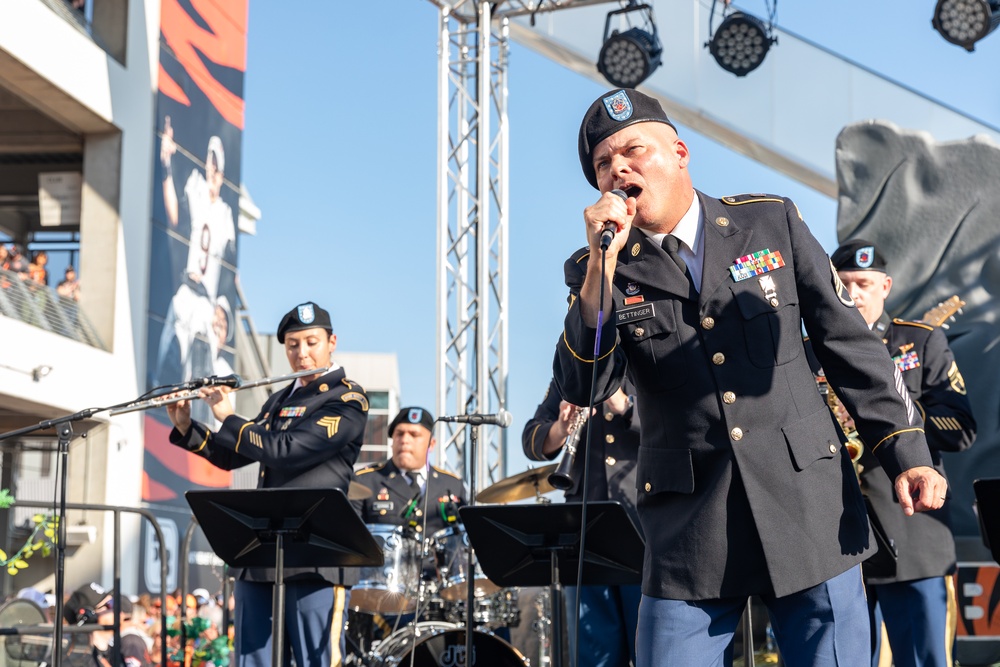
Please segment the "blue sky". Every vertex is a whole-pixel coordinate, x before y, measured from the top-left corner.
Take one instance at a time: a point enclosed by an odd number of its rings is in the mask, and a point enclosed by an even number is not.
[[[256,237],[242,237],[239,261],[241,280],[258,330],[271,333],[284,312],[297,303],[312,299],[331,311],[341,350],[398,354],[403,404],[435,408],[435,370],[437,9],[427,0],[351,3],[314,0],[281,3],[253,0],[250,11],[242,176],[263,215]],[[520,451],[520,431],[542,397],[550,376],[552,353],[565,310],[562,261],[584,242],[580,214],[596,197],[582,176],[576,153],[576,131],[585,108],[610,85],[597,84],[554,64],[514,43],[509,64],[510,153],[509,404],[515,420],[508,432],[508,475],[528,467]],[[990,124],[1000,127],[1000,92],[995,73],[1000,57],[1000,31],[984,39],[972,54],[943,40],[930,24],[934,0],[782,0],[776,24]],[[835,249],[836,202],[690,131],[680,128],[692,154],[695,187],[716,196],[746,192],[770,192],[792,197],[827,251]],[[759,16],[765,15],[763,0],[745,0],[740,6]],[[767,57],[780,57],[780,42]]]

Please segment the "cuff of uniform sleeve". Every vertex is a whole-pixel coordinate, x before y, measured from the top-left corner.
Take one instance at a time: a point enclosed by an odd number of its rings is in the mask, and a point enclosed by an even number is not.
[[[579,300],[572,305],[566,318],[562,341],[569,353],[578,361],[586,363],[593,363],[595,346],[598,329],[586,325],[579,310]],[[602,360],[610,355],[616,347],[617,341],[617,332],[613,322],[615,314],[613,307],[605,315],[601,328],[601,345],[597,355],[598,360]]]
[[[218,444],[234,451],[238,451],[240,444],[239,440],[242,434],[244,426],[252,423],[236,415],[230,415],[223,421],[218,433],[220,437],[218,439]]]
[[[927,466],[934,467],[922,428],[910,428],[891,434],[874,447],[874,451],[890,480],[894,482],[903,471],[920,466]]]
[[[174,445],[178,446],[192,452],[198,452],[206,446],[209,433],[208,429],[202,424],[193,420],[186,434],[182,435],[176,427],[172,429],[169,435],[169,442]]]

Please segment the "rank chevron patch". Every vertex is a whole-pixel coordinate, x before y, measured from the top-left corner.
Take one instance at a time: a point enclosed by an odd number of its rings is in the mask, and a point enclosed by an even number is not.
[[[325,428],[327,432],[327,437],[331,438],[337,433],[341,416],[334,417],[330,416],[326,416],[317,421],[317,425]]]

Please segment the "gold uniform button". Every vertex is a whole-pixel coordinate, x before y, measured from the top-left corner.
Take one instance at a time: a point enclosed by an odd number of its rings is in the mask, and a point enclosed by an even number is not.
[[[635,337],[639,337],[643,336],[645,332],[643,328],[641,327],[637,327],[634,331],[634,335]]]
[[[380,510],[380,515],[385,515],[387,512],[387,510],[383,509],[384,510]]]
[[[611,444],[615,443],[615,436],[611,434],[606,434],[605,439],[606,443]]]
[[[744,434],[741,428],[736,427],[732,429],[730,434],[732,439],[735,441],[741,440]]]
[[[266,424],[265,426],[265,430],[270,430],[270,424]]]
[[[711,330],[715,325],[715,321],[713,317],[709,316],[702,319],[701,324],[702,328],[706,330]]]
[[[612,456],[608,456],[605,461],[606,465],[610,466],[614,466],[616,463],[616,459]]]
[[[725,217],[721,216],[715,219],[716,224],[721,227],[727,227],[730,223],[729,219]]]
[[[837,449],[835,445],[834,444],[830,444],[829,448],[831,453],[835,453]]]
[[[718,352],[712,355],[712,360],[713,364],[717,365],[721,365],[725,363],[725,356],[722,352]]]
[[[778,307],[779,303],[778,299],[776,297],[770,299],[770,305],[772,305],[772,307]]]
[[[605,413],[605,417],[606,421],[610,421],[613,419],[614,415],[611,411]]]
[[[422,530],[422,526],[418,525],[414,527],[417,532],[421,532]]]
[[[417,509],[415,512],[415,515],[419,517],[420,516],[422,516],[422,510]]]
[[[644,487],[646,492],[650,492],[652,488],[652,486],[651,484],[647,482]]]
[[[732,405],[736,401],[736,396],[734,392],[730,391],[726,391],[723,395],[723,399],[724,403]]]

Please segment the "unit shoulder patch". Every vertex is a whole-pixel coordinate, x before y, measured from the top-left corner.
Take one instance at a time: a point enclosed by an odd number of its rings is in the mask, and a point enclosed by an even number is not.
[[[830,268],[832,276],[832,281],[835,292],[838,298],[842,304],[848,307],[855,307],[855,303],[848,290],[840,278],[838,273],[831,260],[829,261]]]
[[[934,327],[925,323],[914,321],[910,321],[904,320],[897,318],[893,318],[892,323],[898,325],[910,326],[912,327],[921,328],[929,331],[933,331]]]
[[[966,386],[962,375],[959,370],[955,361],[952,361],[951,367],[949,368],[948,375],[949,380],[952,390],[962,395],[966,395]]]
[[[353,391],[349,391],[341,396],[341,400],[345,402],[352,401],[356,401],[360,403],[363,411],[368,413],[369,405],[366,396],[362,393]]]

